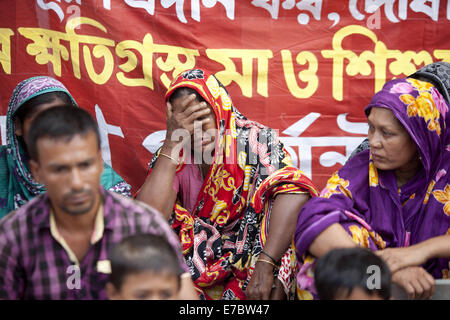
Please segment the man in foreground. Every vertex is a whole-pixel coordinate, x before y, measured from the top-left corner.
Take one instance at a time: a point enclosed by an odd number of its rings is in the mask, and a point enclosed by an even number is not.
[[[35,198],[19,209],[10,213],[0,221],[0,299],[106,299],[105,286],[109,277],[109,262],[107,258],[109,250],[124,237],[134,234],[147,233],[165,236],[178,254],[178,262],[186,274],[189,271],[184,261],[177,238],[159,212],[145,205],[105,190],[99,185],[103,167],[98,129],[95,120],[84,109],[68,106],[64,108],[56,107],[44,111],[35,118],[26,137],[31,159],[30,164],[31,171],[36,180],[45,185],[47,192]],[[197,298],[190,277],[183,277],[180,298]]]

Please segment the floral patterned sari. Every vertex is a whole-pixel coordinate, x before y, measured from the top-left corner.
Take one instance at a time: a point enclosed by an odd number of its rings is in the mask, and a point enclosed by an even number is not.
[[[173,81],[166,95],[166,100],[178,87],[190,87],[197,91],[213,108],[217,122],[218,134],[213,162],[200,190],[193,212],[189,212],[181,206],[175,205],[172,221],[172,226],[178,235],[182,244],[184,254],[195,284],[204,299],[245,299],[245,289],[250,279],[256,261],[266,241],[272,201],[276,195],[283,193],[309,193],[316,197],[317,192],[309,179],[300,171],[294,167],[275,131],[256,122],[249,120],[236,110],[224,86],[211,74],[204,70],[196,69],[184,72]],[[291,247],[282,258],[282,265],[277,276],[281,281],[287,293],[295,289],[296,260],[294,252]],[[176,171],[181,172],[188,163],[182,162]],[[156,154],[150,165],[152,168],[157,159]]]
[[[321,232],[334,223],[340,223],[359,246],[376,250],[392,247],[402,247],[412,245],[433,237],[450,233],[450,180],[449,109],[447,103],[432,84],[413,79],[400,79],[389,81],[373,98],[365,110],[367,116],[373,107],[389,108],[405,128],[416,145],[423,168],[409,181],[398,189],[394,170],[379,170],[374,166],[369,149],[359,153],[329,179],[325,188],[318,197],[310,200],[300,212],[295,235],[295,241],[300,270],[297,277],[299,298],[312,300],[316,295],[312,270],[316,259],[309,254],[308,249],[312,242]],[[448,278],[449,258],[429,260],[423,267],[436,278]]]

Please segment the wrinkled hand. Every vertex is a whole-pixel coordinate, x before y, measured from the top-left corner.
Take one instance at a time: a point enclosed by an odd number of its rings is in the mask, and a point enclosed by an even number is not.
[[[407,267],[396,272],[392,276],[392,282],[393,282],[403,287],[408,295],[408,299],[430,299],[434,293],[435,285],[435,280],[426,270],[421,267]]]
[[[194,132],[194,122],[198,121],[197,129],[201,130],[202,125],[211,119],[204,117],[213,111],[211,111],[206,102],[198,102],[194,94],[183,97],[180,97],[181,101],[179,102],[176,98],[177,104],[175,108],[170,102],[167,102],[166,117],[167,115],[167,123],[166,142],[173,141],[173,139],[185,135],[190,137]],[[179,129],[186,130],[183,132],[175,132]],[[178,142],[178,139],[174,140]],[[187,141],[188,139],[183,139]]]
[[[426,254],[422,251],[420,247],[411,246],[413,247],[399,248],[388,248],[383,250],[375,251],[375,253],[383,259],[387,264],[392,274],[406,267],[419,266],[425,263],[427,259]]]
[[[272,288],[274,281],[273,268],[270,264],[263,262],[257,262],[251,278],[247,287],[246,292],[246,298],[250,300],[266,300],[270,299]]]

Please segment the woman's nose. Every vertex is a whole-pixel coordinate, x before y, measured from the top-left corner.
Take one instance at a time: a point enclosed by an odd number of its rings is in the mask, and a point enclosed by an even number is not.
[[[370,148],[373,148],[378,149],[382,147],[382,143],[380,135],[376,132],[374,133],[369,135],[369,144]]]

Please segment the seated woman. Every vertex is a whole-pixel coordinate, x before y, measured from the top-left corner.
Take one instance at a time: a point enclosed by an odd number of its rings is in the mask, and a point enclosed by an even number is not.
[[[387,82],[381,91],[376,94],[365,109],[369,125],[370,150],[360,152],[331,177],[320,196],[309,201],[300,211],[295,234],[297,256],[301,264],[298,278],[300,298],[315,298],[311,268],[316,260],[311,256],[320,257],[332,249],[358,245],[375,250],[382,250],[386,248],[399,248],[400,255],[409,253],[412,248],[402,248],[421,243],[427,257],[419,257],[415,263],[410,259],[399,268],[394,268],[393,281],[405,288],[411,298],[429,298],[434,288],[434,278],[448,278],[449,258],[444,252],[436,252],[433,241],[426,240],[450,233],[450,144],[449,125],[450,117],[448,104],[432,84],[414,79],[398,79]],[[391,251],[380,251],[379,255],[387,257]],[[439,239],[438,244],[441,248],[445,240]]]
[[[409,76],[409,78],[412,78],[423,81],[428,82],[435,86],[436,88],[448,103],[450,103],[450,63],[442,61],[439,61],[425,66]],[[369,140],[366,138],[352,153],[349,157],[347,161],[354,157],[358,153],[364,150],[369,149]]]
[[[293,166],[274,130],[246,118],[234,107],[226,90],[215,76],[204,70],[195,69],[184,72],[175,79],[166,93],[167,109],[167,131],[164,143],[151,162],[149,176],[138,193],[137,199],[146,202],[165,214],[168,220],[172,215],[172,226],[179,236],[194,281],[202,299],[258,299],[281,298],[295,287],[295,255],[290,247],[299,209],[312,196],[316,196],[317,192],[309,179]],[[183,142],[175,141],[173,137],[184,135]],[[179,146],[184,142],[181,159]]]
[[[14,90],[8,106],[6,123],[7,129],[7,144],[0,147],[0,218],[21,206],[29,200],[46,191],[44,186],[35,181],[30,173],[27,147],[24,139],[34,118],[41,112],[51,107],[66,104],[77,106],[75,101],[62,83],[53,78],[45,76],[40,76],[27,79],[19,83]],[[110,166],[105,163],[103,173],[101,177],[101,183],[105,188],[130,197],[131,188]]]

